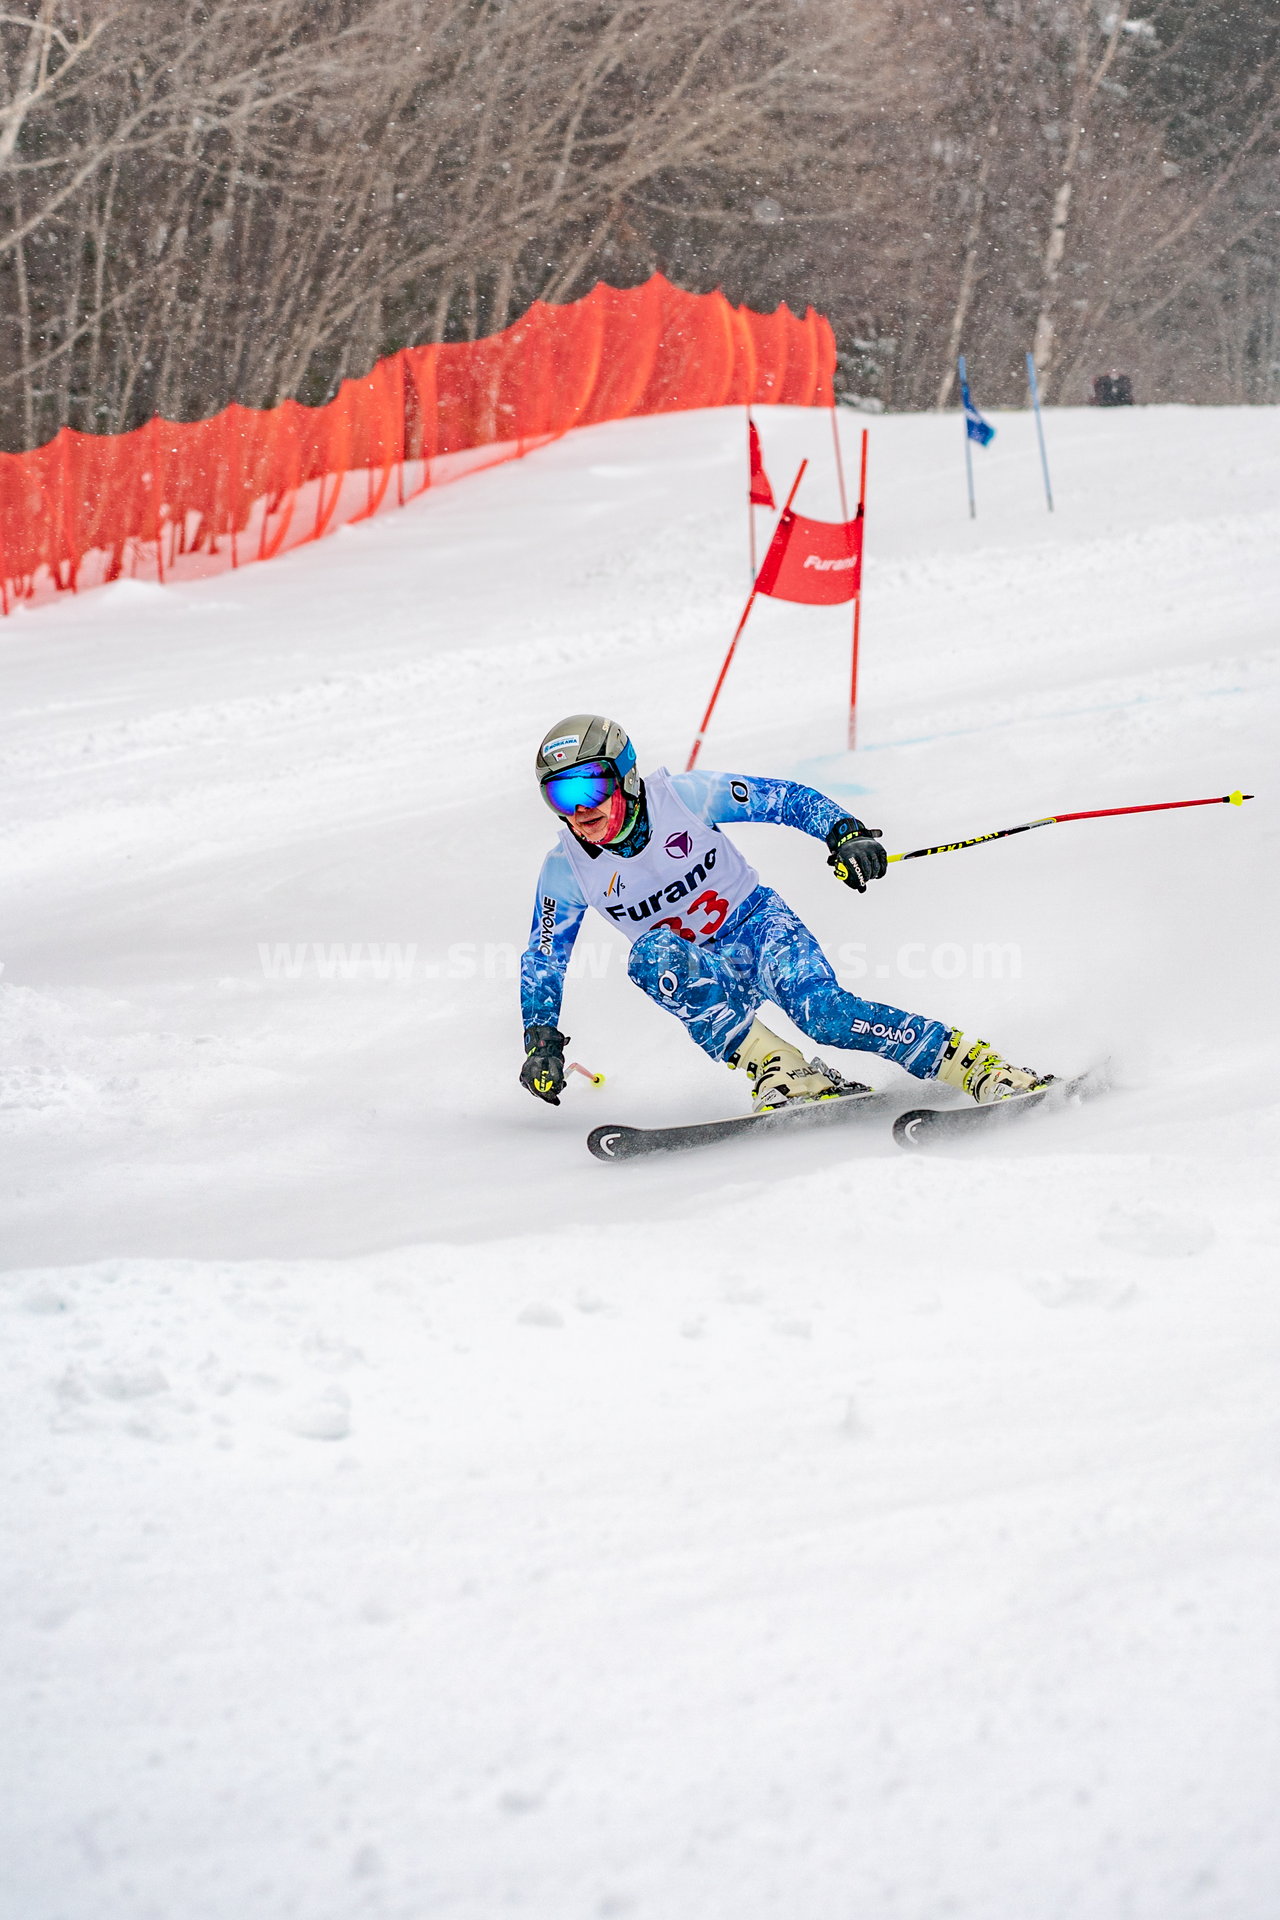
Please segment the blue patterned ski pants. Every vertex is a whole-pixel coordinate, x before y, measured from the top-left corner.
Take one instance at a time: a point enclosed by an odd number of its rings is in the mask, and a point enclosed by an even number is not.
[[[722,1062],[745,1037],[758,1007],[767,1000],[780,1007],[808,1037],[825,1046],[871,1052],[894,1061],[921,1080],[932,1077],[951,1030],[946,1024],[863,998],[841,987],[815,936],[776,892],[762,887],[758,904],[712,946],[695,946],[667,927],[657,927],[633,943],[628,971],[634,983],[683,1023],[693,1040],[714,1059]]]

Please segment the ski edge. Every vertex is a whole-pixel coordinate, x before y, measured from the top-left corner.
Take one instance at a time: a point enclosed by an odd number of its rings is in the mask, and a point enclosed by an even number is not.
[[[892,1126],[893,1141],[909,1150],[920,1150],[949,1138],[955,1140],[994,1128],[1014,1124],[1039,1108],[1058,1113],[1104,1094],[1111,1088],[1110,1062],[1103,1062],[1071,1078],[1048,1087],[1014,1095],[985,1107],[912,1108],[898,1115]]]
[[[807,1126],[820,1127],[850,1118],[854,1108],[865,1114],[884,1110],[884,1096],[873,1089],[764,1113],[749,1114],[673,1127],[644,1128],[618,1123],[595,1127],[587,1137],[587,1148],[595,1158],[609,1165],[662,1153],[687,1151],[744,1135],[767,1134]]]

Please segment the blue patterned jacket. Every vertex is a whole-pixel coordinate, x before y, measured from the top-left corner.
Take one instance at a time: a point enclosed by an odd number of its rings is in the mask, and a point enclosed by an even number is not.
[[[823,841],[836,821],[850,817],[848,809],[809,787],[784,779],[695,771],[669,775],[672,790],[690,811],[709,825],[731,825],[736,822],[786,825]],[[564,852],[558,845],[547,854],[538,881],[529,943],[521,959],[521,1001],[524,1026],[559,1023],[566,971],[587,905]],[[755,895],[739,909],[736,919],[752,909]]]

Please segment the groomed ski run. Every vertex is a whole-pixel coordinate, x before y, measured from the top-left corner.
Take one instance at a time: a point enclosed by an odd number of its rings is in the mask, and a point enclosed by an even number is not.
[[[3,621],[0,1317],[3,1920],[423,1920],[708,1920],[999,1920],[1267,1920],[1280,1887],[1274,1658],[1280,1584],[1277,1431],[1280,1026],[1274,982],[1280,457],[1274,410],[1136,409],[1049,412],[1057,513],[1045,514],[1030,417],[1000,414],[968,522],[958,416],[872,419],[860,752],[841,750],[849,639],[843,610],[757,609],[700,764],[807,779],[911,849],[1065,809],[1247,789],[1251,806],[1078,825],[896,867],[861,900],[832,884],[820,843],[758,827],[742,844],[856,982],[929,1009],[1056,1073],[1113,1057],[1109,1098],[962,1154],[904,1154],[878,1125],[649,1160],[612,1179],[582,1147],[595,1124],[720,1118],[748,1093],[632,987],[602,931],[565,1003],[571,1057],[607,1078],[543,1109],[522,1092],[514,967],[549,826],[529,773],[541,728],[579,708],[623,715],[646,765],[680,766],[746,590],[742,415],[731,410],[602,426],[272,563],[178,589],[124,584]],[[771,473],[814,455],[804,511],[837,517],[826,420],[759,410]],[[846,1053],[832,1063],[907,1104],[914,1088]]]

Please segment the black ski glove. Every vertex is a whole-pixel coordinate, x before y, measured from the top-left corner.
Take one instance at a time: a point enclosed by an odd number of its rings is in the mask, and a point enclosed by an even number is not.
[[[827,843],[830,850],[828,860],[837,878],[850,888],[864,893],[868,881],[884,876],[887,871],[887,855],[880,844],[881,830],[867,828],[855,818],[839,819],[828,832]]]
[[[519,1074],[520,1082],[538,1098],[558,1106],[559,1096],[565,1085],[564,1054],[567,1038],[556,1027],[548,1025],[532,1025],[525,1030],[526,1057]]]

